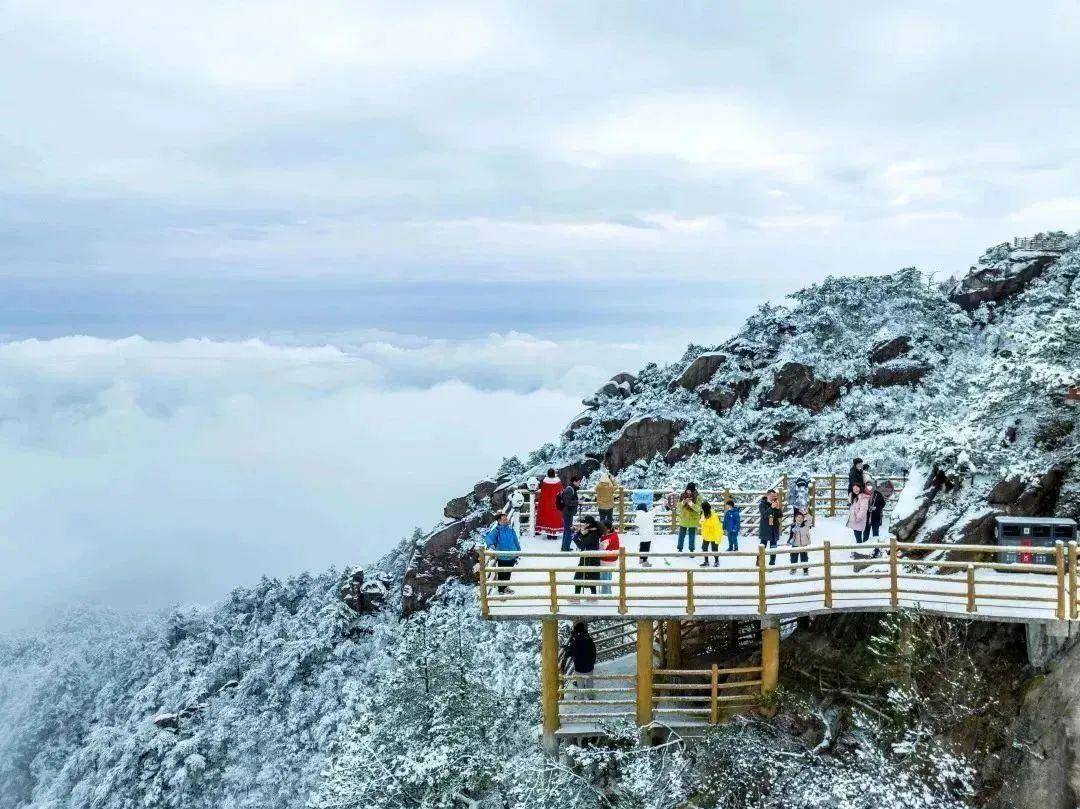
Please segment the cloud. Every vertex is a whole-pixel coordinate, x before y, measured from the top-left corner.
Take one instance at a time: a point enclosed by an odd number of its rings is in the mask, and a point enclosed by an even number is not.
[[[1080,197],[1062,197],[1039,202],[1012,212],[1009,216],[1009,221],[1019,224],[1028,229],[1042,231],[1051,230],[1075,230],[1077,222],[1080,218]]]
[[[6,471],[0,502],[0,568],[5,572],[0,604],[0,628],[44,619],[58,606],[86,600],[131,608],[208,600],[259,577],[373,561],[418,526],[426,528],[441,518],[441,505],[493,471],[503,456],[527,452],[555,436],[580,409],[580,396],[606,378],[602,358],[629,354],[637,347],[580,343],[570,346],[511,332],[465,342],[389,336],[345,346],[282,346],[257,340],[239,341],[68,338],[0,343],[0,467]]]

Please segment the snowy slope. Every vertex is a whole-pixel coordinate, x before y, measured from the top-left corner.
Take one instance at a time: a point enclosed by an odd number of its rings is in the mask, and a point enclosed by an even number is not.
[[[914,467],[929,492],[913,486],[897,516],[913,536],[958,537],[992,508],[1033,513],[1078,513],[1080,496],[1075,476],[1077,411],[1065,402],[1064,389],[1080,380],[1080,239],[1069,237],[1051,254],[992,247],[961,280],[939,285],[911,268],[881,277],[829,280],[793,296],[789,307],[764,307],[722,346],[691,346],[679,361],[617,376],[592,398],[561,439],[504,464],[493,479],[447,507],[449,519],[426,539],[410,540],[380,565],[400,587],[419,571],[447,571],[429,579],[429,608],[403,619],[396,609],[359,617],[340,601],[341,575],[333,571],[237,590],[221,604],[137,621],[99,613],[71,616],[38,637],[0,640],[0,809],[31,807],[276,807],[448,806],[496,795],[515,806],[672,806],[699,786],[699,768],[676,750],[639,751],[628,740],[612,758],[581,751],[584,772],[618,772],[618,801],[576,773],[545,760],[537,745],[536,627],[480,621],[474,588],[448,581],[468,573],[467,555],[478,529],[509,488],[552,465],[594,470],[604,461],[617,464],[624,485],[706,482],[750,487],[775,479],[777,471],[836,471],[855,454],[869,459],[879,474]],[[812,789],[784,805],[952,807],[964,779],[939,772],[924,782],[874,745],[867,743],[856,758],[816,764],[804,780]],[[749,727],[737,731],[760,744],[789,744]],[[793,791],[800,780],[794,763],[782,769]],[[720,736],[715,755],[742,741]],[[437,565],[436,554],[454,555],[452,563]]]

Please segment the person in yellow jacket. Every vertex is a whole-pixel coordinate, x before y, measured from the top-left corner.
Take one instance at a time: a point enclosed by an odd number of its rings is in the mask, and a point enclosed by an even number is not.
[[[702,541],[702,550],[707,553],[711,551],[714,555],[714,566],[719,568],[719,544],[724,536],[721,514],[713,510],[709,502],[703,501],[701,505],[701,517],[700,522]],[[701,567],[709,567],[708,556],[705,556]]]
[[[610,474],[605,471],[601,475],[595,487],[595,498],[601,524],[608,523],[613,523],[613,519],[615,504],[616,484]]]

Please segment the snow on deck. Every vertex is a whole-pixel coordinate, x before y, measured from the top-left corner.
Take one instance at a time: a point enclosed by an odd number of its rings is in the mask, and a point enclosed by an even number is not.
[[[699,539],[696,556],[677,552],[675,535],[658,535],[652,539],[651,568],[642,567],[635,533],[621,535],[627,552],[626,617],[675,617],[705,619],[716,617],[761,616],[757,535],[740,536],[738,553],[718,552],[720,566],[703,567]],[[882,558],[870,559],[876,545],[870,543],[857,550],[853,534],[839,517],[818,519],[809,550],[809,576],[804,574],[800,563],[792,567],[787,546],[778,546],[774,567],[766,568],[766,614],[784,617],[839,611],[881,611],[892,610],[887,542],[877,542]],[[1049,568],[1026,572],[1003,572],[999,566],[987,565],[973,570],[974,604],[969,603],[967,569],[938,573],[935,560],[922,562],[902,557],[897,566],[897,607],[995,620],[1048,621],[1058,620],[1059,579]],[[503,597],[496,592],[494,559],[488,555],[488,616],[494,618],[532,618],[552,614],[550,572],[556,572],[557,615],[566,618],[619,617],[619,577],[617,565],[604,565],[600,570],[613,573],[612,594],[575,599],[573,574],[578,570],[578,555],[560,553],[560,542],[539,536],[523,536],[521,559],[510,575],[511,594]],[[823,541],[832,543],[829,571],[833,606],[826,607]],[[688,571],[694,573],[691,603]],[[889,535],[883,525],[882,540]]]

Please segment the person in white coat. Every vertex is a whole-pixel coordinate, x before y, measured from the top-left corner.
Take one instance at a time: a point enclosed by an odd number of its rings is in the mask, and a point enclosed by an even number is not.
[[[640,563],[642,567],[652,567],[647,556],[651,549],[652,541],[655,535],[654,516],[652,509],[643,503],[636,506],[635,519],[635,524],[637,528],[639,543]]]

